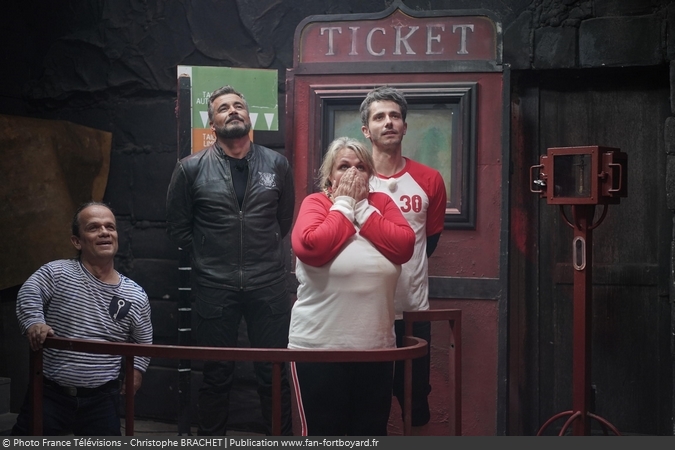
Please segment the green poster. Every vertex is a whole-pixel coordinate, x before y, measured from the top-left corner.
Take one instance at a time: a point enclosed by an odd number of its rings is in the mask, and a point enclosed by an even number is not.
[[[253,131],[278,131],[278,71],[271,69],[256,69],[202,66],[177,66],[177,77],[190,77],[191,93],[192,151],[197,151],[212,144],[215,139],[210,129],[207,109],[209,97],[213,91],[225,85],[229,85],[243,94],[248,104]]]

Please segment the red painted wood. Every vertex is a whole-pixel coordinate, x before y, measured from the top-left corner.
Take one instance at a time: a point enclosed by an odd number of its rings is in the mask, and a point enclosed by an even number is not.
[[[495,60],[497,53],[496,36],[497,32],[495,24],[490,18],[479,16],[412,18],[398,9],[388,17],[377,20],[337,21],[308,23],[300,32],[300,48],[296,56],[301,63],[348,63],[394,61],[440,61]]]
[[[476,228],[472,230],[444,230],[436,250],[429,262],[429,276],[455,278],[473,278],[498,279],[500,275],[500,245],[502,182],[502,100],[503,78],[502,73],[405,73],[317,75],[300,75],[296,73],[294,77],[293,117],[289,119],[293,135],[294,168],[296,201],[299,205],[308,193],[313,192],[316,172],[320,164],[315,135],[321,128],[320,102],[315,93],[328,86],[362,89],[385,84],[398,85],[449,82],[477,82],[476,179]],[[463,435],[494,435],[496,430],[498,345],[499,312],[496,299],[431,299],[432,308],[461,308],[465,324],[463,328],[463,410],[462,431]],[[447,435],[453,433],[448,428],[446,418],[451,414],[448,410],[447,374],[447,370],[434,362],[440,358],[447,359],[447,348],[432,351],[432,392],[431,396],[432,420],[429,431],[431,435]],[[403,429],[399,428],[400,412],[393,401],[390,425],[391,434],[403,434]],[[439,334],[438,327],[432,327],[432,344],[447,347],[450,336]]]

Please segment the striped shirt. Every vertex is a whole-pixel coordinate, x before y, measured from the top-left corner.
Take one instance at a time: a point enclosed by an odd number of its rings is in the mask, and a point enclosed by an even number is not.
[[[89,273],[78,259],[52,261],[44,265],[26,280],[18,293],[16,310],[21,331],[24,335],[30,326],[37,323],[45,323],[53,328],[55,336],[60,337],[115,342],[128,342],[151,344],[153,334],[148,297],[142,288],[129,278],[119,274],[120,282],[115,285],[102,282]],[[117,378],[120,372],[122,357],[118,355],[103,355],[52,349],[44,349],[44,376],[63,386],[93,388]],[[149,364],[149,357],[134,357],[135,369],[145,372]]]

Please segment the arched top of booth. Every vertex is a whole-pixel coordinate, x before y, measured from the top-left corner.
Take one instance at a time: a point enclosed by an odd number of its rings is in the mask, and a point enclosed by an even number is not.
[[[414,11],[406,7],[400,0],[396,0],[388,9],[380,13],[309,16],[300,23],[296,29],[294,41],[294,73],[351,73],[381,72],[384,64],[388,72],[487,72],[502,71],[502,33],[501,24],[493,13],[483,10],[433,11]]]

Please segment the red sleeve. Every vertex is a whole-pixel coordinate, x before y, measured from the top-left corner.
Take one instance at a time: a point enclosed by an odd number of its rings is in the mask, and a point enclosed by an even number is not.
[[[444,228],[447,197],[444,180],[437,170],[430,181],[429,191],[427,194],[429,198],[429,207],[427,212],[426,233],[427,236],[431,236],[442,232]]]
[[[381,193],[370,193],[368,199],[369,203],[379,210],[381,214],[375,212],[371,214],[360,229],[360,234],[371,242],[387,259],[396,264],[402,264],[408,261],[412,256],[414,251],[415,235],[412,229],[396,204],[388,195]]]
[[[439,171],[435,169],[410,159],[406,158],[406,169],[415,181],[425,192],[429,200],[429,206],[427,210],[426,227],[426,237],[441,234],[444,228],[447,195],[445,183]]]
[[[317,267],[324,265],[336,256],[350,237],[356,233],[354,225],[341,213],[337,211],[330,211],[332,203],[324,194],[316,193],[308,196],[303,200],[292,232],[291,239],[292,248],[295,254],[303,263]]]

